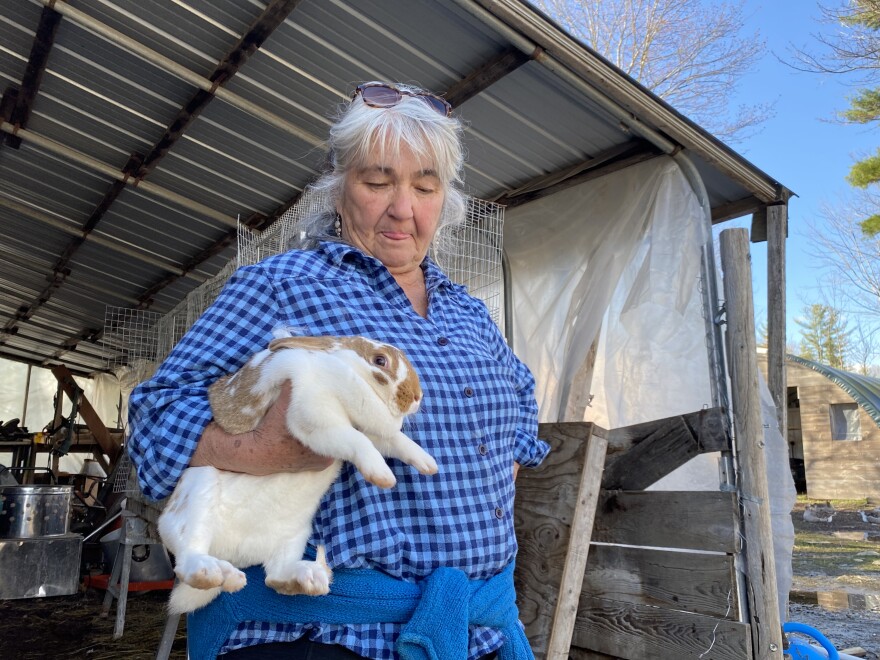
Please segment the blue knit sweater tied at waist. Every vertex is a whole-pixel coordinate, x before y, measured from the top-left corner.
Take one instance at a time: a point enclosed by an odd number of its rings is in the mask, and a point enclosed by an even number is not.
[[[329,624],[398,623],[404,624],[395,649],[402,660],[462,660],[468,656],[469,624],[500,629],[506,638],[499,652],[499,660],[533,660],[534,656],[519,622],[513,579],[514,562],[502,572],[487,580],[471,580],[459,569],[439,568],[420,583],[402,581],[376,570],[362,569],[335,570],[330,594],[323,596],[284,596],[265,586],[265,574],[261,565],[246,569],[248,587],[234,594],[223,593],[208,605],[188,616],[187,626],[190,657],[199,660],[215,657],[240,622],[261,621],[280,623],[306,623],[315,622]]]

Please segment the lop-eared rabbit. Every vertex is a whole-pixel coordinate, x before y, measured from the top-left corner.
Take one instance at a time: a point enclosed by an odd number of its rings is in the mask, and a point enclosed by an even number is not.
[[[397,481],[382,456],[399,458],[424,474],[435,474],[438,468],[433,458],[401,431],[404,417],[417,411],[422,395],[418,376],[402,350],[361,337],[284,337],[275,339],[234,374],[222,377],[209,388],[209,401],[216,422],[229,433],[238,434],[255,429],[287,380],[292,384],[291,401],[286,413],[286,425],[293,436],[316,453],[336,459],[326,470],[256,476],[204,467],[186,468],[157,523],[164,544],[175,556],[175,572],[178,578],[169,600],[170,613],[187,613],[206,605],[222,591],[235,592],[246,586],[246,575],[238,569],[258,564],[265,566],[267,585],[282,594],[326,595],[333,577],[320,546],[315,562],[302,558],[320,500],[338,476],[343,459],[352,462],[369,482],[383,488],[393,487]]]

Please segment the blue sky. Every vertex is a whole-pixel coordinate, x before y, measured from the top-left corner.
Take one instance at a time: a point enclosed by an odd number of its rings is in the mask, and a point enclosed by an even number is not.
[[[758,167],[796,193],[789,206],[789,238],[787,244],[788,339],[791,344],[799,341],[800,329],[793,319],[800,316],[805,304],[820,301],[817,286],[823,274],[809,253],[814,250],[807,225],[822,223],[820,208],[846,198],[852,191],[845,178],[854,160],[873,152],[880,143],[880,133],[873,127],[843,125],[834,121],[835,113],[848,107],[848,97],[857,92],[843,77],[799,72],[778,61],[774,53],[784,59],[791,59],[791,48],[817,46],[813,34],[834,29],[818,21],[820,13],[815,0],[747,0],[746,8],[749,18],[747,34],[759,29],[769,51],[754,72],[741,81],[737,103],[775,102],[775,115],[758,135],[732,146]],[[752,244],[752,258],[756,314],[759,324],[766,314],[766,244]],[[750,225],[749,218],[723,224],[721,228]]]

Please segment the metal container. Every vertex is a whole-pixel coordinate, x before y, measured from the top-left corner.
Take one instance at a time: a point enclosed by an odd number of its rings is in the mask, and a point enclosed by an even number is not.
[[[70,519],[70,510],[74,486],[66,485],[16,485],[14,486],[0,486],[0,539],[27,539],[66,535],[69,531]]]
[[[79,586],[82,536],[76,533],[35,539],[0,540],[0,599],[16,599],[70,595],[78,592]]]

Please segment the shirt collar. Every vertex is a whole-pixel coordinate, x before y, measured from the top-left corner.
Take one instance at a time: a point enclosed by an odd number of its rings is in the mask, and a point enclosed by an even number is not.
[[[386,268],[382,262],[351,245],[340,241],[320,241],[318,249],[326,254],[331,262],[335,265],[342,267],[347,260],[359,261],[374,268]],[[429,292],[438,287],[450,287],[455,286],[449,278],[430,257],[426,257],[422,263],[425,278],[426,288]]]

